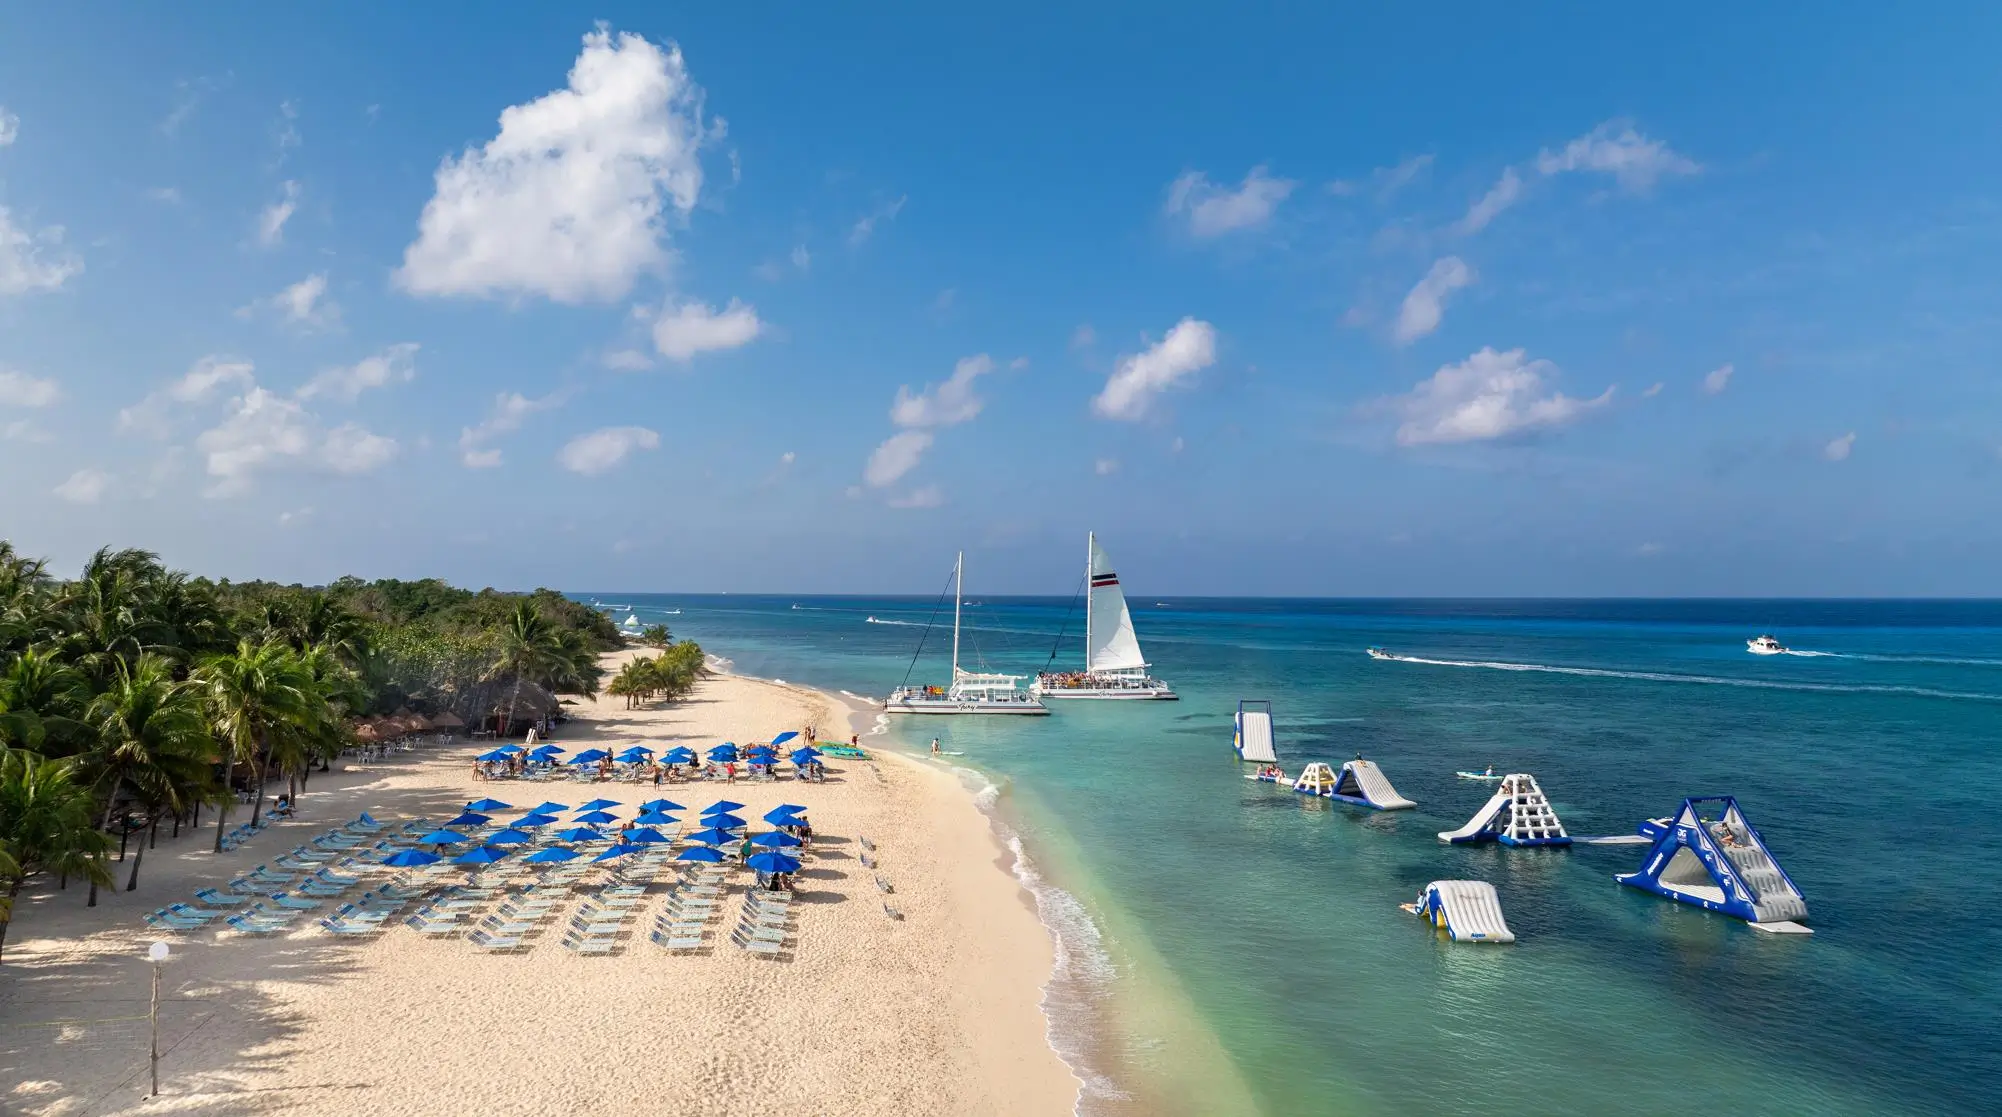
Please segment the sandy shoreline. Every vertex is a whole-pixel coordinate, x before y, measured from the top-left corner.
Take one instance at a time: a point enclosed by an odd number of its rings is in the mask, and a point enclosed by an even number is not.
[[[657,792],[693,808],[725,796],[747,804],[751,819],[783,800],[807,805],[824,842],[802,875],[797,944],[784,962],[751,957],[723,941],[705,956],[668,956],[640,935],[615,957],[574,957],[551,936],[522,955],[486,955],[461,938],[429,939],[400,926],[366,944],[308,930],[267,938],[201,933],[173,941],[161,1013],[163,1098],[145,1101],[147,972],[142,914],[264,862],[366,809],[380,818],[448,818],[467,800],[489,794],[519,805],[603,796],[630,807],[657,794],[652,785],[477,783],[470,774],[471,744],[423,750],[400,762],[316,777],[303,800],[303,815],[218,858],[207,826],[149,852],[137,892],[109,892],[87,910],[80,889],[24,894],[0,969],[0,1112],[60,1115],[145,1113],[316,1114],[545,1113],[582,1107],[596,1113],[743,1113],[780,1108],[815,1113],[1071,1113],[1079,1084],[1048,1045],[1040,1001],[1054,951],[988,820],[952,773],[888,751],[875,762],[836,762],[826,785],[670,785]],[[754,741],[811,724],[840,737],[850,704],[802,687],[721,674],[680,704],[628,712],[617,698],[584,705],[556,741],[567,746]],[[869,838],[904,920],[890,920],[855,839]]]

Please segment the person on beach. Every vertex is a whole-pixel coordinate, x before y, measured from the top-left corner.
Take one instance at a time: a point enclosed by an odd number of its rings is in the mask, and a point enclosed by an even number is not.
[[[656,788],[660,787],[663,781],[664,772],[662,766],[656,762],[652,766],[652,782]]]
[[[735,761],[725,763],[726,776],[727,782],[734,784],[735,774]]]
[[[935,737],[930,744],[930,751],[935,756],[940,754],[940,739]]]

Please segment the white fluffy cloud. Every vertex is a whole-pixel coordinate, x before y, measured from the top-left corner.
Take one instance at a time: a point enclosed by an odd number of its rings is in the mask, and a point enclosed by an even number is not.
[[[52,378],[38,378],[10,369],[0,368],[0,407],[37,408],[49,407],[61,398],[60,385]]]
[[[1192,374],[1215,363],[1216,331],[1211,324],[1186,316],[1157,344],[1137,354],[1121,356],[1101,393],[1094,398],[1092,405],[1094,412],[1104,418],[1135,422],[1145,417],[1155,396]]]
[[[327,329],[339,325],[342,308],[327,296],[328,280],[325,272],[310,275],[271,296],[256,301],[239,311],[239,315],[247,317],[260,311],[272,312],[285,324],[307,329]]]
[[[19,118],[0,105],[0,147],[10,146],[18,139],[19,131]]]
[[[634,33],[614,33],[602,25],[586,36],[564,88],[502,111],[495,139],[443,161],[435,175],[435,192],[421,214],[417,239],[408,246],[395,281],[413,294],[497,297],[540,295],[565,304],[623,298],[639,274],[666,267],[667,209],[683,217],[695,207],[704,179],[698,151],[722,130],[704,130],[701,91],[689,75],[678,47],[657,45]]]
[[[1167,216],[1185,218],[1191,235],[1207,238],[1233,231],[1261,226],[1269,220],[1278,206],[1295,189],[1296,181],[1269,177],[1263,165],[1252,168],[1236,189],[1211,183],[1203,172],[1187,171],[1170,184],[1164,211]]]
[[[1833,462],[1845,461],[1850,457],[1857,437],[1856,433],[1852,431],[1830,441],[1823,447],[1823,453],[1826,459]]]
[[[1116,459],[1106,458],[1100,458],[1095,461],[1094,466],[1095,473],[1100,476],[1108,476],[1118,471],[1120,464]]]
[[[1586,134],[1571,141],[1560,151],[1542,150],[1535,161],[1538,171],[1545,175],[1577,171],[1612,174],[1623,188],[1635,192],[1647,192],[1662,176],[1695,174],[1701,170],[1700,165],[1670,149],[1665,142],[1650,139],[1637,131],[1628,120],[1612,120],[1601,124]]]
[[[351,403],[366,390],[414,380],[416,373],[414,358],[420,347],[417,343],[399,343],[349,366],[338,366],[324,370],[297,391],[297,396],[302,399],[329,397]]]
[[[1567,425],[1611,402],[1613,387],[1589,401],[1568,397],[1550,387],[1558,370],[1546,360],[1528,360],[1523,349],[1500,352],[1485,347],[1460,363],[1443,366],[1409,393],[1393,401],[1405,420],[1396,431],[1397,443],[1408,446],[1493,440]]]
[[[475,427],[463,428],[459,440],[463,464],[470,468],[491,468],[501,465],[502,455],[499,449],[486,447],[486,443],[499,436],[519,429],[531,415],[559,407],[563,401],[562,393],[553,393],[539,399],[532,399],[515,392],[503,392],[498,395],[488,418]]]
[[[707,304],[691,302],[676,303],[671,297],[651,326],[655,350],[669,359],[685,362],[704,352],[728,350],[750,344],[765,328],[752,307],[733,299],[721,313]]]
[[[1702,389],[1706,394],[1715,395],[1722,393],[1727,387],[1734,372],[1734,366],[1729,362],[1706,374],[1702,382]]]
[[[933,484],[921,487],[903,495],[891,498],[886,502],[891,508],[906,509],[919,509],[939,507],[943,502],[943,492],[940,486]]]
[[[1474,202],[1460,222],[1458,227],[1461,232],[1470,234],[1481,230],[1502,212],[1512,206],[1520,199],[1522,191],[1522,180],[1514,167],[1504,169],[1496,184],[1481,198]]]
[[[871,453],[864,470],[864,482],[872,487],[880,488],[892,485],[917,466],[925,452],[935,442],[935,436],[928,430],[905,430],[892,435],[882,443]]]
[[[603,428],[577,437],[564,446],[558,453],[558,461],[565,468],[582,475],[596,475],[613,468],[636,450],[655,450],[661,442],[658,433],[646,428],[633,426]]]
[[[907,196],[900,196],[893,202],[887,203],[861,218],[850,229],[849,242],[851,246],[859,246],[868,240],[872,235],[879,223],[885,223],[894,221],[907,201]]]
[[[1394,330],[1395,339],[1400,344],[1406,344],[1433,332],[1442,321],[1444,299],[1450,292],[1471,285],[1477,277],[1473,269],[1456,256],[1447,256],[1436,261],[1421,280],[1414,286],[1403,301]]]
[[[0,295],[15,295],[35,291],[54,291],[84,269],[81,259],[63,247],[64,229],[60,226],[51,226],[31,232],[16,225],[7,206],[0,206]]]
[[[254,384],[253,365],[249,362],[220,355],[208,355],[197,360],[186,373],[164,388],[150,393],[138,403],[119,412],[116,428],[121,432],[139,432],[161,435],[167,434],[172,406],[204,403],[220,388],[226,386],[249,386]]]
[[[295,212],[300,192],[299,183],[288,179],[283,185],[282,198],[262,209],[258,224],[258,236],[260,244],[268,248],[282,243],[284,229]]]
[[[98,469],[86,468],[77,471],[53,489],[54,494],[64,500],[79,504],[94,504],[98,502],[112,481],[110,475]]]
[[[986,353],[958,360],[952,376],[942,383],[927,385],[922,392],[913,394],[907,386],[900,386],[891,409],[891,419],[897,426],[911,428],[947,426],[969,421],[980,413],[986,402],[974,394],[975,379],[992,371],[995,364]]]

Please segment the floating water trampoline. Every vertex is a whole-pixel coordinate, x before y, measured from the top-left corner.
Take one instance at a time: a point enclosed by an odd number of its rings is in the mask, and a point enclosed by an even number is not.
[[[1488,882],[1472,880],[1444,880],[1431,882],[1413,903],[1401,905],[1406,911],[1425,919],[1455,942],[1498,943],[1513,943],[1516,938],[1506,924],[1496,890]]]
[[[1640,835],[1654,842],[1640,870],[1614,877],[1619,883],[1746,921],[1756,929],[1772,933],[1811,934],[1811,929],[1798,922],[1807,918],[1805,899],[1775,859],[1732,796],[1686,798],[1673,818],[1653,819],[1640,825]]]
[[[1493,841],[1512,847],[1569,846],[1572,841],[1534,777],[1527,773],[1512,773],[1502,777],[1496,792],[1468,823],[1456,830],[1439,832],[1439,841],[1451,844],[1469,844]]]

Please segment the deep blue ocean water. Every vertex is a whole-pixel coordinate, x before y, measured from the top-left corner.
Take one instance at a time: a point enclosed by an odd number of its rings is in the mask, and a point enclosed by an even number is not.
[[[1156,672],[1180,690],[1180,703],[1056,703],[1049,719],[911,719],[893,739],[913,748],[938,733],[952,757],[1002,788],[1004,812],[1045,874],[1073,896],[1092,926],[1068,928],[1070,989],[1058,991],[1060,1033],[1089,1038],[1092,1069],[1111,1081],[1088,1095],[1086,1111],[1429,1112],[1876,1114],[1995,1112],[2002,1104],[2002,975],[1996,923],[2002,900],[2002,603],[1707,601],[1287,601],[1132,598],[1136,628]],[[1573,835],[1628,834],[1640,819],[1670,813],[1685,795],[1734,794],[1808,900],[1815,936],[1762,936],[1738,922],[1614,885],[1612,875],[1638,867],[1644,846],[1528,851],[1442,846],[1434,834],[1466,821],[1490,790],[1452,773],[1486,765],[1536,774]],[[601,594],[579,597],[634,607],[752,674],[879,696],[904,679],[934,600]],[[1284,766],[1368,755],[1419,809],[1369,813],[1244,780],[1229,746],[1237,699],[1271,699]],[[1082,656],[1078,619],[1062,598],[986,600],[966,611],[966,662],[1025,673]],[[1445,943],[1396,907],[1432,879],[1491,880],[1520,941],[1510,948]],[[950,605],[910,680],[945,682]],[[1743,642],[1762,631],[1809,655],[1752,657]],[[1363,654],[1373,644],[1428,662],[1382,662]]]

